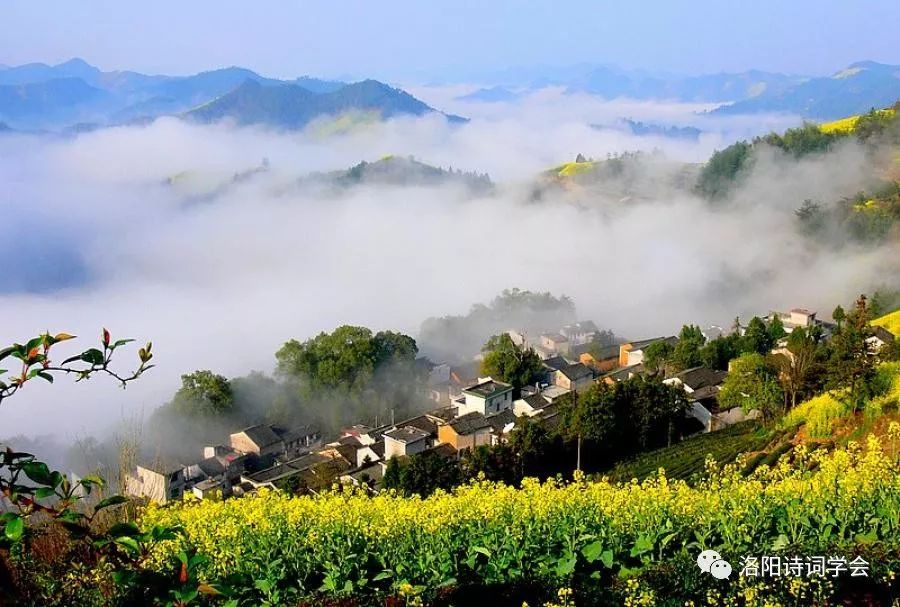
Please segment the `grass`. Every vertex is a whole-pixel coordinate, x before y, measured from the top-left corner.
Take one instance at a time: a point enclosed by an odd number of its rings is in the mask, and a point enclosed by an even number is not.
[[[610,479],[625,482],[635,478],[640,480],[656,475],[660,468],[665,469],[668,478],[689,480],[704,470],[706,458],[710,456],[721,465],[733,462],[741,454],[760,450],[771,442],[772,434],[753,420],[733,425],[723,430],[703,434],[686,440],[676,445],[644,454],[615,466],[609,473]]]

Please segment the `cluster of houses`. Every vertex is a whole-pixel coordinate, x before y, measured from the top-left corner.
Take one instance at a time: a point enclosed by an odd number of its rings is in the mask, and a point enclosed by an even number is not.
[[[527,417],[548,425],[560,423],[558,400],[568,393],[585,391],[596,382],[614,383],[644,373],[644,357],[647,347],[661,341],[676,345],[678,337],[664,336],[610,345],[599,341],[600,333],[592,321],[563,326],[558,332],[540,334],[534,343],[521,333],[510,330],[509,335],[518,346],[533,348],[543,360],[543,372],[538,382],[523,388],[515,399],[512,385],[479,375],[478,360],[459,367],[422,360],[429,372],[428,389],[436,408],[412,418],[378,427],[356,425],[343,429],[338,437],[326,443],[317,429],[305,427],[292,430],[261,424],[230,435],[229,445],[205,446],[202,461],[189,465],[160,459],[140,464],[126,482],[126,493],[164,503],[190,492],[201,499],[213,495],[224,497],[238,496],[261,487],[283,487],[314,492],[338,481],[377,489],[391,459],[429,452],[448,459],[458,458],[461,452],[484,445],[494,445],[506,440],[519,417]],[[664,379],[665,383],[683,388],[689,404],[687,415],[697,421],[697,430],[711,432],[758,415],[738,408],[722,409],[716,398],[728,372],[700,367],[689,369]],[[834,327],[818,320],[814,312],[798,309],[778,315],[788,333],[798,327],[818,326],[828,333]],[[709,340],[722,334],[724,330],[714,326],[705,331]],[[873,337],[883,344],[894,339],[885,331]],[[786,351],[784,341],[775,348]]]

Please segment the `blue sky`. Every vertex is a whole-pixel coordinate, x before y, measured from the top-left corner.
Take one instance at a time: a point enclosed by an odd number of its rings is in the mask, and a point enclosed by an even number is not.
[[[0,65],[37,61],[55,63],[77,55],[105,69],[133,69],[146,72],[179,74],[238,64],[278,78],[305,74],[336,77],[374,77],[399,80],[463,79],[477,73],[518,66],[600,63],[693,74],[754,68],[795,73],[826,74],[862,58],[900,64],[896,28],[900,20],[900,1],[775,0],[623,1],[404,0],[396,1],[197,0],[138,2],[118,0],[5,0],[0,9]]]

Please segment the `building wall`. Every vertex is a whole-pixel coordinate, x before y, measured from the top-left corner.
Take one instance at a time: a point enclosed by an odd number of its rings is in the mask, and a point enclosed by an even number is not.
[[[480,429],[470,434],[460,435],[449,425],[439,427],[439,442],[449,444],[459,451],[467,449],[472,449],[478,446],[487,445],[491,445],[491,430],[489,427]]]
[[[406,454],[405,444],[390,437],[385,436],[385,460],[401,456]]]
[[[554,384],[560,387],[578,392],[582,391],[588,388],[592,385],[593,381],[592,377],[586,376],[575,381],[570,380],[562,371],[556,371],[554,375]]]
[[[629,354],[633,348],[633,345],[630,343],[626,343],[620,345],[619,357],[618,364],[621,367],[629,366]]]
[[[458,435],[449,424],[443,424],[438,427],[438,443],[445,444],[449,444],[458,449],[457,439]]]
[[[431,445],[431,440],[426,438],[406,445],[406,455],[412,455],[427,450]]]
[[[493,396],[485,402],[486,409],[483,414],[488,415],[506,410],[512,408],[512,391],[508,391],[500,395]]]
[[[485,399],[483,398],[466,393],[464,396],[465,402],[459,405],[457,415],[460,416],[473,412],[485,413],[486,403]]]
[[[506,410],[511,409],[513,404],[512,393],[511,390],[502,394],[496,395],[487,399],[467,393],[465,395],[465,403],[459,406],[457,415],[460,416],[473,412],[477,412],[483,415],[488,415]]]
[[[260,456],[276,455],[283,450],[283,444],[276,443],[261,449],[243,432],[230,435],[230,441],[232,448],[245,453],[253,453]]]
[[[619,361],[618,357],[599,360],[595,358],[589,353],[584,353],[579,356],[579,362],[580,362],[594,369],[599,372],[607,372],[613,370],[619,366]]]
[[[540,341],[540,345],[544,348],[556,353],[566,354],[569,352],[571,344],[567,341],[555,341],[545,336],[541,336]]]
[[[176,478],[172,479],[172,474],[163,474],[138,465],[135,476],[129,476],[126,480],[126,492],[131,495],[139,497],[144,497],[161,504],[164,504],[171,500],[180,499],[184,492],[184,479],[180,473],[174,473]]]
[[[629,366],[643,363],[644,359],[644,354],[643,350],[630,350],[627,354],[625,366]]]
[[[406,443],[396,440],[389,436],[385,436],[385,460],[400,456],[411,455],[427,450],[431,442],[427,439],[416,441],[412,443]]]
[[[523,399],[520,399],[513,402],[513,412],[517,417],[528,416],[530,417],[536,414],[540,409],[536,409],[530,405]]]

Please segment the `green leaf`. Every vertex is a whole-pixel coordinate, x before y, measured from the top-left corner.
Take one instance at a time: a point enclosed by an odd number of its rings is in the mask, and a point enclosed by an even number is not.
[[[11,346],[1,349],[0,350],[0,360],[6,358],[18,350],[15,346]]]
[[[119,523],[111,527],[107,533],[112,537],[116,538],[127,537],[132,537],[140,535],[140,529],[134,523],[126,522],[124,523]]]
[[[45,488],[38,488],[35,492],[35,498],[39,499],[43,499],[57,495],[56,494],[55,489],[51,488],[43,487]]]
[[[121,495],[114,495],[103,499],[99,502],[95,508],[95,512],[102,510],[102,509],[126,503],[129,501],[127,498]]]
[[[57,471],[53,471],[50,475],[50,486],[55,489],[59,487],[63,482],[65,478],[61,473]]]
[[[104,357],[103,353],[99,350],[95,348],[91,348],[82,353],[79,358],[83,361],[88,363],[92,365],[102,365],[104,362]]]
[[[489,558],[491,557],[491,551],[486,548],[478,546],[476,546],[472,548],[473,552],[481,554]]]
[[[115,341],[109,348],[114,349],[121,346],[136,341],[133,339],[122,339]]]
[[[389,570],[385,570],[373,576],[372,581],[379,581],[393,577],[393,572]]]
[[[137,540],[132,537],[125,536],[116,538],[115,543],[133,554],[138,554],[140,551],[140,546]]]
[[[78,523],[86,519],[86,516],[83,514],[69,509],[65,509],[58,517],[59,520],[74,523]]]
[[[25,352],[29,352],[38,347],[42,345],[44,340],[43,336],[39,336],[29,340],[25,346]]]
[[[22,469],[28,478],[37,483],[48,486],[52,486],[52,477],[48,466],[42,462],[33,461],[23,464]]]
[[[632,557],[640,556],[640,555],[652,550],[654,546],[653,540],[643,535],[638,537],[630,553]]]
[[[874,529],[864,534],[856,534],[855,539],[858,543],[865,544],[869,544],[878,541],[878,532]]]
[[[44,371],[39,371],[36,375],[36,376],[41,378],[52,384],[54,380],[53,376],[49,373]]]
[[[603,545],[601,541],[594,541],[583,547],[581,551],[583,555],[588,562],[594,562],[599,558],[603,550]]]
[[[573,553],[570,553],[560,558],[557,562],[556,571],[558,577],[567,577],[573,573],[577,562],[577,555]]]
[[[16,542],[20,540],[24,534],[25,527],[24,520],[21,516],[16,516],[6,523],[5,530],[5,536],[11,541]]]
[[[605,550],[600,554],[600,559],[604,566],[608,568],[612,568],[614,559],[614,554],[612,550]]]
[[[95,486],[101,487],[105,486],[105,481],[101,477],[94,475],[89,475],[82,478],[80,482],[84,487]]]

